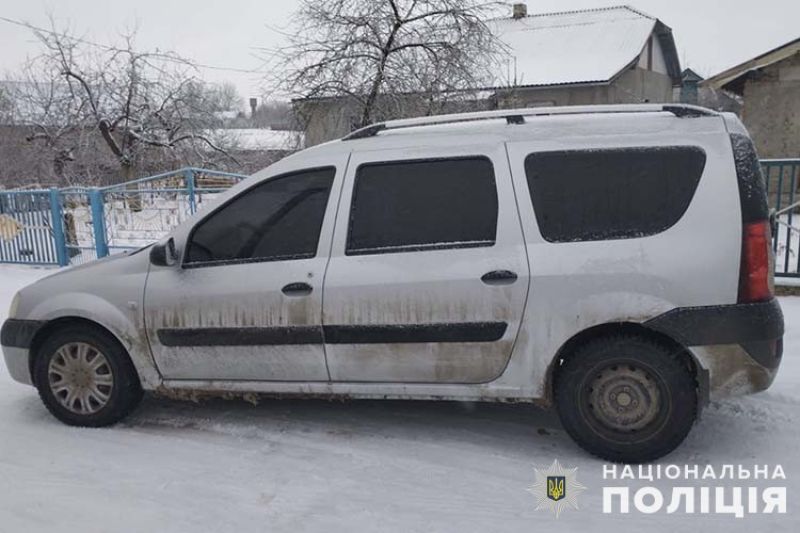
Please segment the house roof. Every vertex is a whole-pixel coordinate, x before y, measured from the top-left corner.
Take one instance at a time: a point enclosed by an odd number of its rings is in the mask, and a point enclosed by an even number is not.
[[[687,82],[701,82],[704,78],[691,68],[687,68],[682,71],[682,81]]]
[[[655,32],[665,56],[668,72],[675,85],[680,84],[681,74],[677,52],[670,28],[657,19],[628,6],[618,6],[598,9],[529,15],[528,17],[495,19],[488,22],[490,28],[509,48],[509,59],[499,73],[498,87],[515,83],[519,86],[547,86],[571,84],[589,84],[606,83],[613,80],[637,61],[651,35]]]
[[[790,57],[800,52],[800,37],[785,44],[749,60],[730,68],[707,79],[701,84],[716,89],[725,89],[741,95],[744,89],[744,84],[749,74]]]
[[[235,149],[245,151],[273,150],[278,151],[290,151],[304,148],[304,133],[299,131],[277,130],[254,128],[233,128],[231,129],[219,129],[205,130],[205,134],[216,140],[234,143]]]

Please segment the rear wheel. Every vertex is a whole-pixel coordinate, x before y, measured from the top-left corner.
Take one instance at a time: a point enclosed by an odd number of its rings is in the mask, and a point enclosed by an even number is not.
[[[44,341],[37,352],[34,367],[35,382],[43,403],[54,416],[66,424],[78,426],[99,427],[114,424],[132,411],[139,403],[143,395],[138,376],[123,347],[106,331],[77,323],[58,330]]]
[[[694,374],[681,353],[645,337],[626,335],[598,338],[590,341],[568,356],[557,372],[555,384],[555,399],[562,423],[567,431],[579,445],[594,455],[610,461],[639,463],[655,460],[674,450],[686,437],[696,418],[698,402]]]

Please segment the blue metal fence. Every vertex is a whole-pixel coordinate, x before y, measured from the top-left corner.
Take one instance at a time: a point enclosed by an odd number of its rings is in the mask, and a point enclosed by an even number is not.
[[[103,209],[98,211],[95,216],[103,215],[103,220],[94,226],[96,232],[101,232],[108,254],[138,248],[158,239],[200,209],[212,198],[246,176],[203,169],[186,168],[98,190],[99,197],[92,205],[102,205]],[[100,238],[96,234],[95,242]]]
[[[201,208],[208,200],[247,176],[199,168],[185,168],[117,185],[99,188],[70,187],[61,189],[0,191],[0,263],[16,263],[46,265],[64,265],[81,263],[115,253],[138,248],[158,239]]]

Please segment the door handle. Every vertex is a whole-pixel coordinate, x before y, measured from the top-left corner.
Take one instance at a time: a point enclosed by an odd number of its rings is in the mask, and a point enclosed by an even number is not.
[[[502,285],[509,285],[514,283],[517,279],[517,274],[507,270],[495,270],[485,274],[481,277],[481,281],[486,284],[491,286]]]
[[[296,282],[294,283],[290,283],[286,285],[281,289],[283,293],[288,296],[304,296],[312,293],[313,287],[307,283],[301,282]]]

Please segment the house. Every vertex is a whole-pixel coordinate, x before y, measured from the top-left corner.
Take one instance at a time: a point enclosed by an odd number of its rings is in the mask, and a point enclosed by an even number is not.
[[[681,74],[681,86],[679,90],[679,101],[682,103],[697,105],[699,100],[699,83],[703,81],[704,78],[692,69],[687,67]]]
[[[658,19],[627,6],[528,15],[526,4],[514,4],[511,16],[488,21],[487,25],[504,45],[506,56],[498,66],[493,86],[475,88],[479,95],[471,104],[469,109],[453,109],[459,111],[521,107],[655,102],[673,102],[673,88],[681,86],[681,68],[671,29]],[[300,99],[293,101],[296,112],[306,122],[306,142],[309,146],[344,135],[352,130],[358,118],[356,106],[346,98],[328,98]],[[413,104],[405,114],[412,117],[415,113]]]
[[[702,85],[704,78],[694,70],[690,68],[686,68],[682,73],[681,87],[674,89],[674,100],[683,103],[701,106],[718,111],[731,112],[741,114],[741,98],[731,93]]]
[[[226,147],[226,151],[234,158],[237,164],[236,169],[240,173],[250,174],[268,166],[274,162],[304,147],[303,133],[299,131],[281,130],[275,130],[264,128],[218,128],[205,130],[201,133],[218,145]],[[207,150],[206,154],[210,156],[214,154]]]
[[[281,152],[288,153],[302,149],[304,145],[304,136],[301,131],[283,130],[275,130],[264,128],[218,128],[203,131],[204,135],[224,145],[230,146],[237,152],[263,151],[270,152]]]
[[[759,155],[764,158],[800,157],[800,37],[774,49],[726,70],[702,82],[702,86],[728,91],[743,98],[742,119],[755,141]]]
[[[511,17],[489,21],[490,30],[509,48],[509,56],[497,79],[511,84],[497,84],[499,107],[511,107],[505,104],[528,106],[555,105],[581,105],[615,103],[672,102],[672,88],[681,84],[681,69],[671,29],[660,21],[629,6],[622,6],[576,11],[528,15],[524,4],[517,4]]]

